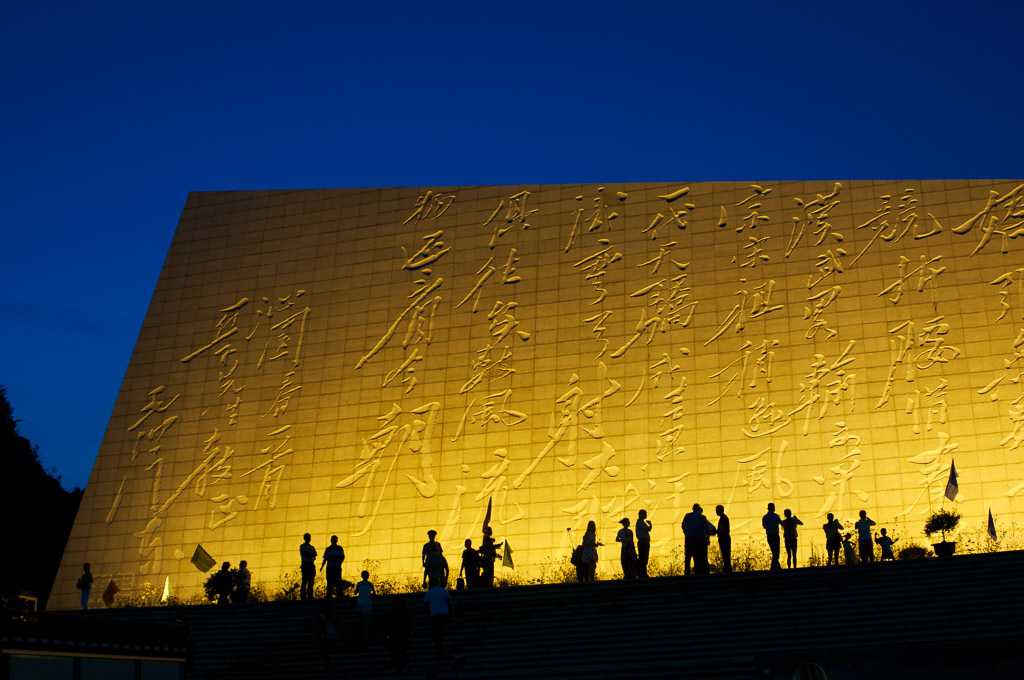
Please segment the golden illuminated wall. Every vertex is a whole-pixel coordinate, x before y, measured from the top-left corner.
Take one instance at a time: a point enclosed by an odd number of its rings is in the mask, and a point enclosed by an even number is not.
[[[483,513],[492,499],[495,534],[510,541],[517,567],[535,571],[545,558],[565,556],[589,519],[612,547],[619,518],[649,509],[656,556],[681,543],[680,519],[692,503],[727,505],[735,536],[758,535],[766,502],[793,509],[803,519],[802,560],[821,542],[821,517],[830,510],[846,522],[864,507],[879,524],[918,537],[924,512],[938,505],[955,457],[966,521],[980,526],[989,508],[1005,526],[1018,515],[1024,479],[1024,185],[1017,181],[800,182],[534,186],[199,193],[188,199],[118,398],[54,590],[57,606],[75,606],[74,582],[82,562],[91,561],[99,585],[112,578],[127,592],[149,582],[193,593],[202,576],[188,561],[199,543],[219,561],[247,559],[258,580],[274,580],[297,566],[300,535],[308,530],[321,551],[335,532],[349,555],[344,572],[351,579],[366,559],[379,561],[384,574],[416,574],[426,529],[435,528],[452,558],[468,536],[478,545]],[[615,571],[617,549],[606,547],[601,568]]]

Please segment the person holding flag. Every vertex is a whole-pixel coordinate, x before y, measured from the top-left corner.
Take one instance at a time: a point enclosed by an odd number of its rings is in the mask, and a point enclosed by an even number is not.
[[[480,561],[481,571],[480,579],[479,583],[480,587],[493,587],[494,577],[494,562],[497,558],[497,549],[502,547],[505,543],[496,543],[492,535],[492,530],[489,525],[492,509],[492,502],[489,498],[488,506],[483,523],[483,539],[479,551],[481,559]]]

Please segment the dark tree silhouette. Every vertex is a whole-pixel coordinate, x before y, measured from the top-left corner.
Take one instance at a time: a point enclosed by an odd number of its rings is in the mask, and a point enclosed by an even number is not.
[[[46,472],[39,460],[37,448],[17,432],[17,422],[4,387],[0,385],[0,535],[3,541],[4,559],[0,560],[0,593],[5,599],[26,592],[36,594],[44,607],[54,580],[82,495],[80,488],[68,493],[62,486],[59,479]]]

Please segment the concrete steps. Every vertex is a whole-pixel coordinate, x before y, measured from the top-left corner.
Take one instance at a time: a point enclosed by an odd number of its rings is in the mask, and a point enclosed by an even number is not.
[[[417,621],[417,635],[410,647],[407,677],[538,678],[698,677],[713,680],[780,677],[800,660],[848,655],[851,659],[903,650],[935,650],[1009,646],[1020,654],[1021,618],[1024,611],[1024,552],[1011,552],[870,565],[807,568],[799,570],[539,586],[453,592],[457,625],[447,631],[445,662],[437,664],[420,594],[407,595],[408,610]],[[84,615],[170,622],[180,618],[189,625],[193,643],[189,678],[395,678],[383,640],[384,623],[391,610],[394,597],[376,597],[369,646],[362,644],[352,600],[92,611]],[[325,639],[325,617],[337,628],[337,640]],[[458,673],[451,668],[455,658],[463,665]]]

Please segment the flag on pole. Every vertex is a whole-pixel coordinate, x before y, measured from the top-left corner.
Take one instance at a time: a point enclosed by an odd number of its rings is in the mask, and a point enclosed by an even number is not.
[[[169,576],[165,577],[165,585],[163,591],[163,593],[160,601],[166,604],[170,596]]]
[[[190,562],[199,570],[204,573],[208,571],[216,564],[216,560],[203,549],[198,543]]]
[[[113,605],[115,594],[120,591],[112,579],[103,593],[102,599],[106,606],[109,607]]]
[[[514,565],[512,557],[512,551],[509,544],[509,542],[506,538],[504,545],[504,550],[502,562],[502,566],[507,568],[514,569]]]
[[[988,523],[988,533],[990,537],[994,540],[998,540],[993,517],[991,510],[989,508]]]
[[[489,498],[487,510],[483,522],[483,529],[486,529],[488,527],[492,512],[492,498]]]
[[[945,492],[945,497],[954,502],[958,493],[957,474],[955,468],[955,464],[952,460],[951,463],[950,473]]]

